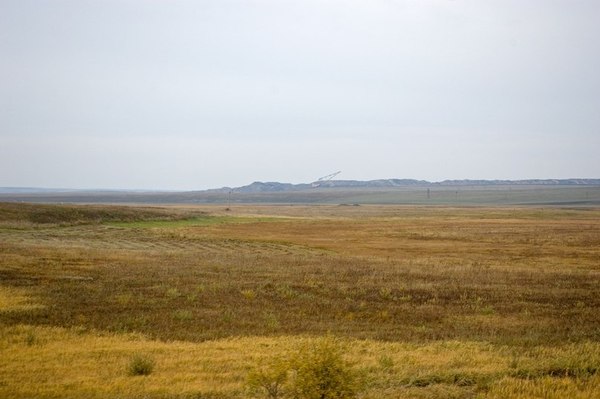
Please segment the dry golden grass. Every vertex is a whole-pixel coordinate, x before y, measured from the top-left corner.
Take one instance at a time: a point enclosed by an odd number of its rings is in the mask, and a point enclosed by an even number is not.
[[[0,286],[0,312],[27,312],[41,309],[43,306],[37,303],[33,302],[31,298],[27,295],[27,290],[11,287],[4,287]]]
[[[248,371],[269,357],[281,355],[325,333],[342,337],[348,348],[348,357],[369,376],[364,398],[453,398],[599,397],[598,374],[600,363],[600,209],[464,208],[376,206],[347,207],[329,206],[239,206],[228,212],[216,207],[101,207],[0,204],[0,397],[153,397],[248,397],[244,382]],[[127,371],[128,362],[137,354],[152,357],[156,367],[150,376],[130,377]]]
[[[509,377],[504,378],[493,385],[485,398],[492,399],[502,399],[506,398],[521,399],[539,398],[550,399],[561,399],[565,398],[574,399],[593,399],[597,398],[600,391],[600,376],[596,375],[592,377],[583,379],[544,377],[537,379],[517,379]]]
[[[0,329],[0,347],[4,356],[0,365],[0,394],[3,398],[106,397],[247,397],[245,380],[248,371],[272,357],[282,356],[314,339],[295,336],[233,338],[197,343],[152,341],[135,334],[111,334],[73,329],[17,325]],[[600,360],[600,343],[590,343],[532,350],[517,354],[512,349],[479,342],[444,341],[425,344],[396,343],[365,340],[345,340],[347,358],[367,376],[367,386],[361,397],[368,398],[468,397],[478,394],[483,398],[532,397],[568,397],[560,395],[573,393],[574,397],[589,398],[598,393],[598,376],[584,370]],[[149,376],[129,376],[127,367],[131,359],[140,354],[153,359],[156,367]],[[524,378],[527,373],[537,377]],[[564,373],[551,376],[551,372]],[[489,386],[489,392],[481,388]]]

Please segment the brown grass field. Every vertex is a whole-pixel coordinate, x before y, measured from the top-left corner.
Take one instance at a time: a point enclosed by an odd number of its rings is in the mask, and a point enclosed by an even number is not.
[[[222,206],[33,205],[0,203],[0,398],[239,398],[266,397],[248,390],[248,372],[325,336],[337,337],[347,358],[364,378],[359,398],[600,398],[600,209],[397,206],[236,206],[229,212]],[[151,358],[155,366],[150,376],[129,376],[128,365],[136,354]]]

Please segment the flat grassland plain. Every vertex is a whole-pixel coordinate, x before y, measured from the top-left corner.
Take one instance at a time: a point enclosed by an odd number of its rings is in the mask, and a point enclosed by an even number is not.
[[[384,206],[238,206],[226,213],[223,206],[165,206],[37,205],[0,203],[0,398],[229,398],[266,397],[248,389],[247,376],[252,370],[326,336],[337,337],[346,358],[363,377],[362,398],[600,398],[600,209]],[[144,356],[155,364],[150,375],[131,376],[128,370],[134,356]]]

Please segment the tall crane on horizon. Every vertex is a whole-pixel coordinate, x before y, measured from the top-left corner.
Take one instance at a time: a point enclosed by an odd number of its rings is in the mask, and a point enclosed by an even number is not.
[[[312,183],[312,187],[314,188],[318,187],[323,183],[327,181],[329,181],[341,173],[341,171],[337,171],[337,172],[324,176],[320,178],[316,181]]]

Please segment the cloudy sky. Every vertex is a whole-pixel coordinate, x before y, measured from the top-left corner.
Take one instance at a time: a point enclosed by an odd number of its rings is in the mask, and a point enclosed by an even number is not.
[[[309,182],[340,169],[342,179],[414,178],[436,181],[448,179],[600,178],[600,1],[565,0],[436,0],[313,0],[203,0],[0,0],[0,186],[32,186],[82,188],[195,189],[242,185],[255,181]]]

